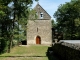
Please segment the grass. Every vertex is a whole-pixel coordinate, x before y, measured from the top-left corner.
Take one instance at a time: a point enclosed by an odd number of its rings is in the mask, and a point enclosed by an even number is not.
[[[32,45],[34,46],[21,46],[17,47],[19,46],[12,48],[10,53],[5,53],[1,55],[0,56],[0,60],[48,60],[48,57],[47,59],[46,54],[48,46],[36,45]]]
[[[30,57],[17,57],[13,58],[7,57],[9,58],[0,58],[0,60],[48,60],[48,58],[46,57],[42,58],[36,57],[37,58],[32,57],[28,58]]]

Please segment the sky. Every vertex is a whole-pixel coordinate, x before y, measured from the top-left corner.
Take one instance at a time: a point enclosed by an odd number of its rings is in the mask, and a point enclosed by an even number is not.
[[[47,10],[47,12],[51,17],[54,21],[55,19],[53,16],[55,12],[56,11],[57,11],[59,5],[61,4],[65,4],[66,2],[70,2],[72,0],[39,0],[39,4],[43,7],[46,12]],[[35,7],[37,3],[38,2],[34,2],[32,6],[33,7]]]

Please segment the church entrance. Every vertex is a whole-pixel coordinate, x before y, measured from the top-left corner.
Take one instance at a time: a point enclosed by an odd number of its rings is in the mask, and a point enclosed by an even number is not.
[[[36,38],[36,44],[41,44],[41,38],[42,37],[38,36]]]

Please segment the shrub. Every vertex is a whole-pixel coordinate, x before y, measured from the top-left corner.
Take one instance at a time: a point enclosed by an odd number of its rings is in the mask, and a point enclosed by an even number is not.
[[[0,41],[0,54],[4,52],[6,52],[7,48],[7,40],[3,38],[1,38]]]

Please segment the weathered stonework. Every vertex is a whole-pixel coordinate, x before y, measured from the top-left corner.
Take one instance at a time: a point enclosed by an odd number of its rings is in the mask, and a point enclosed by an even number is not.
[[[49,46],[52,42],[52,32],[51,27],[52,29],[51,22],[50,18],[51,20],[51,18],[49,14],[38,4],[37,4],[35,8],[33,9],[37,12],[38,16],[37,20],[34,21],[30,20],[28,21],[27,30],[27,45],[31,44],[29,45],[33,44],[37,44],[39,42],[35,42],[38,40],[36,40],[37,38],[35,37],[39,36],[40,37],[40,41],[41,43],[39,44],[45,44],[43,45],[47,44],[48,45],[49,43]],[[42,14],[42,15],[41,16],[41,14]]]

